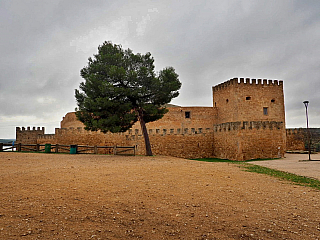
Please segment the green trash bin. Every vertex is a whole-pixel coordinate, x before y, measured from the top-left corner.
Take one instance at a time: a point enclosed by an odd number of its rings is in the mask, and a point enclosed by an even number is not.
[[[70,154],[76,154],[77,152],[77,145],[71,145],[70,148]]]
[[[45,144],[45,153],[51,153],[51,144]]]

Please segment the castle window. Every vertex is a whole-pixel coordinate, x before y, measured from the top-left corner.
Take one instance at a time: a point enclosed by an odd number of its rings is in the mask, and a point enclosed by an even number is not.
[[[274,103],[275,101],[275,99],[272,99],[271,102]]]
[[[252,97],[248,96],[247,95],[246,100],[251,100],[251,98]]]
[[[230,100],[226,99],[226,103],[230,102],[228,101]]]
[[[191,112],[187,111],[185,113],[185,118],[190,118],[191,116]]]
[[[263,113],[264,115],[268,115],[268,108],[266,107],[263,108]]]

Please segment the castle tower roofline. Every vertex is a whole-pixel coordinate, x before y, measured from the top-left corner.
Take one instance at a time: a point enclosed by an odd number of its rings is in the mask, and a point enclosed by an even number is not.
[[[240,85],[252,85],[271,86],[283,86],[283,80],[277,80],[259,79],[241,78],[233,78],[229,80],[217,85],[212,87],[212,88],[213,91],[217,91],[224,88],[231,86]]]
[[[43,132],[45,131],[45,127],[32,127],[32,130],[31,127],[28,126],[27,129],[24,127],[16,127],[16,131],[24,132],[25,131],[31,131],[29,132],[36,131],[43,131]]]

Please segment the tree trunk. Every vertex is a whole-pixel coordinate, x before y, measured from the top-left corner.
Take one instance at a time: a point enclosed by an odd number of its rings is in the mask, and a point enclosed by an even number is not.
[[[143,119],[143,113],[141,109],[139,109],[138,112],[138,117],[141,127],[142,132],[144,137],[146,150],[146,155],[149,156],[153,156],[152,152],[149,138],[145,122]]]

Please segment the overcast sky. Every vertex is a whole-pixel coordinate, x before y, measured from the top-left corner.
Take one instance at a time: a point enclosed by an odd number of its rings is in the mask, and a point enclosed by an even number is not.
[[[97,47],[105,41],[111,41],[137,53],[152,52],[157,71],[167,66],[173,66],[179,75],[182,86],[179,97],[173,100],[173,104],[184,106],[212,106],[212,98],[211,87],[234,77],[273,79],[280,79],[284,81],[286,116],[286,124],[288,128],[306,126],[304,100],[309,100],[310,127],[320,127],[320,0],[313,0],[222,0],[147,1],[113,0],[0,0],[0,128],[0,138],[15,138],[15,126],[46,126],[46,133],[54,133],[54,128],[59,127],[62,117],[68,112],[74,111],[76,104],[73,92],[83,80],[80,76],[80,69],[86,66],[88,58],[97,52]]]

